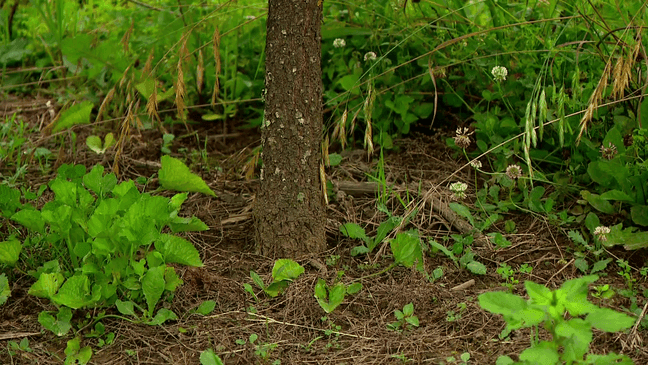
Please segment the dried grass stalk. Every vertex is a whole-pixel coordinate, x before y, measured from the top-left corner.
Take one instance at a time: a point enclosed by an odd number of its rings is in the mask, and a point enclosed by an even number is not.
[[[211,101],[212,106],[214,106],[219,92],[220,85],[219,81],[219,77],[221,72],[220,47],[220,34],[218,28],[215,28],[214,33],[212,38],[213,54],[214,59],[215,63],[215,79],[214,88]]]
[[[101,120],[102,116],[105,112],[106,107],[112,100],[114,96],[115,92],[115,88],[114,87],[109,90],[106,96],[103,100],[98,111],[95,123],[97,123]]]
[[[196,72],[196,85],[198,93],[199,94],[201,94],[204,80],[204,62],[202,50],[198,50],[198,62]]]

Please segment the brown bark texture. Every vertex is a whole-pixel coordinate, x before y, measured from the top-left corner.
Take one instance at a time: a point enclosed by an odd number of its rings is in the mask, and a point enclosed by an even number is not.
[[[269,0],[266,46],[265,113],[262,128],[262,166],[260,187],[256,197],[254,214],[257,246],[261,254],[275,258],[298,258],[320,253],[326,249],[324,208],[319,172],[321,157],[322,109],[321,42],[321,4],[316,0]]]

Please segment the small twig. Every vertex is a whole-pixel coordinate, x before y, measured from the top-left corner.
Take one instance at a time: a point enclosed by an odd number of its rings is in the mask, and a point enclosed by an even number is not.
[[[11,333],[0,334],[0,340],[5,340],[18,338],[22,338],[32,336],[41,335],[41,333],[39,332],[19,332],[13,333],[9,332]]]
[[[471,286],[475,284],[475,280],[473,279],[468,280],[470,281],[465,282],[454,287],[449,290],[454,291],[458,291],[466,289]]]

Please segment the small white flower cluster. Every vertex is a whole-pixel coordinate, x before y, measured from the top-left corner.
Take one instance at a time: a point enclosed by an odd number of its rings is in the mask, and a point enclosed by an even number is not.
[[[338,38],[333,41],[333,46],[336,48],[340,48],[345,47],[346,43],[344,39]]]
[[[375,52],[367,52],[364,56],[364,61],[372,61],[376,60],[377,57]]]
[[[450,189],[456,199],[462,199],[466,197],[465,190],[466,192],[468,185],[462,182],[455,182],[450,185]]]
[[[470,160],[470,164],[473,168],[477,169],[480,169],[482,166],[482,164],[480,160],[472,160],[471,162]]]
[[[609,228],[605,226],[597,226],[594,231],[594,235],[602,242],[604,242],[608,240],[607,236],[610,232],[610,228]]]
[[[500,82],[506,80],[507,74],[508,76],[508,71],[506,67],[500,66],[494,66],[491,72],[495,80],[495,81]]]

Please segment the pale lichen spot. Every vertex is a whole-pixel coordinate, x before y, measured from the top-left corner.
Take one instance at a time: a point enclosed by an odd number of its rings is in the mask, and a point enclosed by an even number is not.
[[[277,166],[274,172],[275,175],[278,175],[280,172],[280,170]]]
[[[302,164],[305,165],[306,165],[307,161],[311,154],[311,152],[312,151],[308,150],[304,153],[304,155],[301,160]]]
[[[287,31],[286,30],[282,30],[281,32],[283,35],[287,35]]]

